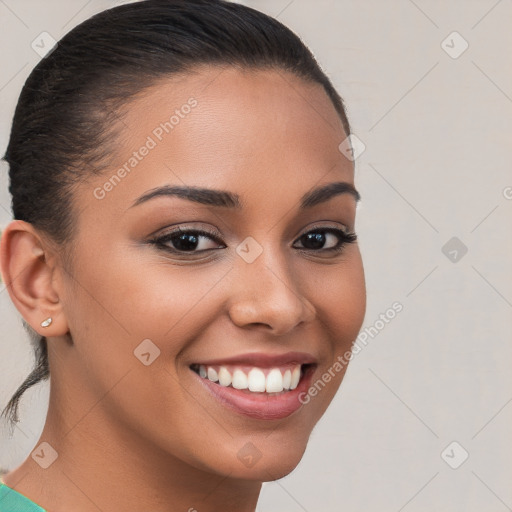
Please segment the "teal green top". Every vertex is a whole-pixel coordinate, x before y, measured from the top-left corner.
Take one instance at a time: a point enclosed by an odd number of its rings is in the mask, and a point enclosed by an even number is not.
[[[0,480],[0,512],[45,512],[45,510],[26,497],[8,486]]]

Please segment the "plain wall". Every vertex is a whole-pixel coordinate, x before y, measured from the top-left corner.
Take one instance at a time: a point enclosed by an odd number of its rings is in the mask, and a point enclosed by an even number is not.
[[[356,185],[362,195],[357,224],[367,281],[368,305],[363,330],[374,327],[366,345],[354,358],[337,397],[313,432],[306,454],[297,469],[285,479],[264,485],[258,511],[435,511],[498,512],[512,508],[512,474],[510,433],[512,425],[511,319],[512,305],[511,168],[512,72],[510,64],[512,2],[488,0],[291,0],[245,0],[245,4],[275,16],[299,34],[310,47],[346,101],[353,131],[367,148],[356,161]],[[6,0],[1,2],[0,151],[5,151],[14,108],[24,81],[39,58],[30,43],[44,30],[57,40],[78,23],[115,3],[104,0]],[[3,285],[0,291],[0,407],[4,405],[32,367],[32,351],[18,315]],[[42,429],[47,407],[48,385],[41,385],[27,393],[21,408],[21,420],[11,439],[6,425],[0,433],[0,465],[12,469],[31,453]],[[10,221],[7,168],[3,162],[0,171],[0,228]],[[380,330],[378,320],[397,301],[404,309]],[[451,468],[461,462],[465,450],[470,456],[456,469]]]

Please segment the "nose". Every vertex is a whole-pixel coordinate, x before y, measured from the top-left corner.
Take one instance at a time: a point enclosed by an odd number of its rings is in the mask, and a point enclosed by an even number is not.
[[[314,306],[303,294],[298,282],[286,261],[282,258],[278,261],[275,257],[271,261],[263,256],[265,252],[251,264],[241,260],[236,263],[236,271],[232,277],[236,281],[232,290],[230,304],[228,309],[230,318],[235,325],[244,328],[251,326],[263,326],[274,335],[283,335],[293,330],[298,324],[310,322],[316,315]]]

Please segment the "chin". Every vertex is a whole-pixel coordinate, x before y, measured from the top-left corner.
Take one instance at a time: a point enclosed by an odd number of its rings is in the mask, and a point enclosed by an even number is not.
[[[231,451],[228,457],[231,463],[226,465],[226,471],[231,477],[262,482],[273,481],[284,477],[291,473],[300,462],[306,449],[310,432],[295,439],[286,439],[278,432],[268,432],[260,436],[256,436],[251,439],[245,439],[241,442],[237,440],[235,449]]]

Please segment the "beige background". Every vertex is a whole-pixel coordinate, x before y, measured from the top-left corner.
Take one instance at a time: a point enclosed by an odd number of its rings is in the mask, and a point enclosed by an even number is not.
[[[398,300],[404,310],[374,336],[352,362],[341,391],[313,433],[307,451],[298,469],[285,479],[264,485],[258,511],[436,511],[497,512],[512,510],[512,474],[510,433],[512,425],[511,318],[512,306],[511,167],[512,71],[510,65],[512,2],[491,0],[244,0],[246,4],[275,16],[296,31],[313,50],[346,101],[354,131],[367,148],[357,160],[356,184],[363,196],[357,225],[366,271],[368,291],[368,307],[364,328],[375,326],[379,316]],[[1,40],[0,107],[0,152],[5,150],[14,106],[24,81],[39,58],[30,44],[44,30],[57,39],[88,16],[114,4],[106,0],[0,0]],[[2,286],[0,290],[0,406],[4,405],[32,366],[32,354],[19,317]],[[0,434],[0,464],[9,469],[20,463],[32,450],[44,422],[48,390],[45,384],[27,394],[22,406],[22,419],[11,440],[5,427]],[[5,164],[0,171],[0,226],[11,219]],[[459,247],[441,248],[455,236]],[[459,464],[466,450],[470,457],[456,469],[449,467]],[[461,243],[469,250],[462,258]]]

